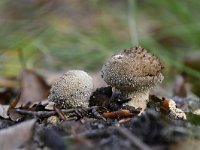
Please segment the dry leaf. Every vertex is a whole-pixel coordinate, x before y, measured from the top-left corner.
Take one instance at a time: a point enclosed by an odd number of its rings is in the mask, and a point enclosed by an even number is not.
[[[0,104],[6,105],[9,104],[11,100],[15,97],[16,97],[17,91],[16,89],[6,88],[0,88]]]
[[[40,101],[47,98],[49,94],[50,86],[45,82],[43,78],[34,72],[29,70],[25,70],[22,72],[21,79],[22,90],[21,92],[20,103],[25,103],[30,101],[32,102],[36,101]]]
[[[16,107],[19,102],[21,94],[21,93],[12,101],[11,102],[9,106],[9,109],[12,109]],[[9,110],[8,109],[8,111],[9,111]]]
[[[89,106],[99,106],[107,108],[110,106],[112,93],[112,87],[108,86],[109,87],[105,87],[97,88],[92,94],[89,101]]]
[[[9,105],[0,105],[0,116],[6,119],[10,117],[7,115],[7,110],[8,112]]]
[[[161,109],[165,111],[166,112],[170,111],[169,110],[169,101],[165,98],[163,96],[161,103]]]
[[[21,121],[24,117],[25,116],[15,111],[15,109],[11,108],[12,109],[8,109],[8,114],[11,120],[15,122]]]
[[[29,140],[31,139],[32,135],[33,128],[36,120],[34,119],[32,120],[26,121],[22,123],[9,127],[5,129],[0,130],[0,140],[1,150],[12,150],[17,149],[23,145]]]
[[[131,114],[129,110],[121,110],[123,109],[117,111],[111,112],[107,112],[103,113],[103,117],[112,119],[117,118],[118,118],[133,117],[134,115],[132,112]]]
[[[20,97],[20,93],[17,98],[11,102],[7,111],[7,115],[9,116],[11,120],[17,122],[21,120],[24,116],[20,114],[15,111],[14,110],[18,103],[19,103]]]

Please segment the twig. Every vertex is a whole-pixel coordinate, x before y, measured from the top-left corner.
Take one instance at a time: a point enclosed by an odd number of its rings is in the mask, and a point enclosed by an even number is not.
[[[54,105],[53,107],[56,112],[60,118],[60,119],[65,120],[66,120],[66,116],[65,115],[61,110],[61,109],[58,108]]]
[[[70,117],[65,119],[64,121],[68,121],[77,120],[78,119],[75,115],[74,117]]]
[[[24,115],[28,115],[36,117],[48,117],[54,115],[58,114],[57,113],[56,111],[35,111],[25,110],[19,109],[15,109],[15,111],[19,113]],[[74,109],[70,109],[66,110],[62,110],[63,113],[70,113],[74,112]]]
[[[18,108],[13,110],[19,113],[24,115],[28,115],[36,117],[47,117],[58,114],[58,112],[54,110],[52,111],[36,111],[21,109]],[[73,109],[66,109],[68,110],[64,109],[60,109],[60,110],[64,116],[64,113],[74,113],[76,108],[71,108]],[[87,110],[91,109],[92,108],[88,108]],[[69,120],[71,119],[67,119],[65,120]]]
[[[96,117],[96,118],[101,119],[105,121],[107,120],[96,110],[100,108],[99,107],[93,106],[91,109],[92,114]]]

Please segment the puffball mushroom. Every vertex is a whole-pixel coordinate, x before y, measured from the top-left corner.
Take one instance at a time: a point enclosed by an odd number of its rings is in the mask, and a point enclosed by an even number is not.
[[[48,99],[50,102],[54,102],[57,107],[62,108],[70,108],[79,106],[88,107],[90,95],[92,94],[93,90],[93,80],[91,76],[90,76],[85,72],[81,70],[70,70],[64,74],[58,79],[54,82],[52,86],[50,92],[50,96],[49,94]]]
[[[115,91],[120,91],[122,95],[126,98],[130,98],[131,100],[127,104],[136,108],[142,108],[142,112],[146,107],[147,103],[149,99],[149,91],[159,83],[161,83],[164,78],[162,74],[161,73],[161,69],[162,71],[163,67],[159,59],[148,52],[143,48],[141,47],[134,47],[132,48],[126,49],[113,56],[103,65],[102,70],[102,76],[106,83],[111,86],[114,87]]]

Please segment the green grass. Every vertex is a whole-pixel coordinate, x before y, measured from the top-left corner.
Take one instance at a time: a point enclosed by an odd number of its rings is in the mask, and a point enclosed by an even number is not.
[[[26,66],[30,68],[53,70],[60,70],[64,68],[81,68],[87,70],[96,70],[100,69],[103,62],[115,52],[128,47],[139,44],[152,52],[161,58],[165,65],[170,68],[174,68],[179,72],[186,72],[195,77],[200,79],[200,75],[199,71],[187,67],[183,65],[182,60],[186,55],[200,49],[200,34],[199,21],[200,17],[198,12],[200,4],[199,0],[192,0],[190,1],[182,0],[173,1],[175,0],[159,1],[155,0],[147,1],[140,1],[132,0],[112,2],[108,0],[98,0],[81,3],[75,2],[71,0],[61,2],[43,4],[27,3],[20,4],[11,0],[2,0],[0,4],[0,11],[4,16],[0,23],[0,56],[1,60],[0,69],[0,74],[9,76],[18,74],[22,68],[18,51],[22,50]],[[161,40],[169,38],[176,40],[175,44]],[[171,76],[171,72],[166,72],[167,76]],[[64,2],[71,3],[68,5]],[[24,0],[19,1],[24,2]]]

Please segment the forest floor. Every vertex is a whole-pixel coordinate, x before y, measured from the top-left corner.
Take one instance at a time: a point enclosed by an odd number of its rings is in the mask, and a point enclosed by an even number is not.
[[[94,73],[99,83],[96,85],[97,89],[93,93],[94,99],[90,98],[90,107],[86,108],[82,107],[67,109],[59,109],[46,100],[50,88],[45,79],[32,71],[25,69],[21,76],[20,84],[24,85],[24,88],[19,92],[14,84],[16,80],[4,80],[11,86],[1,90],[0,121],[0,141],[1,149],[54,149],[99,149],[138,149],[145,150],[156,149],[160,150],[165,149],[195,149],[199,146],[200,130],[200,116],[198,111],[199,99],[193,95],[183,96],[185,91],[182,87],[185,83],[178,80],[173,82],[177,82],[176,87],[177,91],[173,97],[162,96],[162,92],[155,91],[153,96],[151,93],[147,109],[139,116],[140,110],[129,107],[122,106],[123,100],[109,95],[114,95],[110,87],[101,82],[98,73]],[[175,102],[177,108],[183,110],[186,115],[187,119],[179,118],[175,118],[169,115],[171,111],[169,105],[170,99]],[[49,82],[55,77],[49,76]],[[41,98],[40,102],[33,100]],[[56,78],[60,75],[55,75]]]

